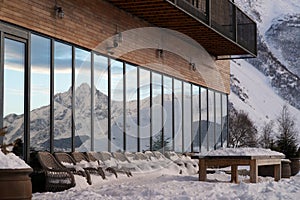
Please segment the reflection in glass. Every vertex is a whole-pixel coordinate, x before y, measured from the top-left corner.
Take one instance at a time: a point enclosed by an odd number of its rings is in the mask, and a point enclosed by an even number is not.
[[[68,45],[58,42],[54,42],[54,151],[63,151],[70,152],[72,146],[71,142],[72,132],[72,87],[72,47]]]
[[[184,133],[184,151],[187,152],[191,152],[191,143],[192,139],[191,136],[192,132],[191,125],[192,124],[191,120],[192,120],[191,116],[192,112],[191,107],[191,84],[184,82],[184,105],[183,103],[184,109],[184,129],[183,127]]]
[[[164,148],[165,151],[172,150],[173,150],[172,143],[173,145],[173,140],[172,136],[173,130],[172,123],[173,118],[172,113],[172,78],[165,76],[163,78],[163,87],[164,85],[163,93],[164,91],[163,98],[164,102],[163,103],[163,117],[164,117],[163,121],[164,133],[164,137],[167,142],[167,144]]]
[[[175,151],[178,152],[183,152],[183,145],[182,126],[182,82],[178,80],[174,79],[174,120],[174,125],[175,131],[174,129],[175,139],[174,137],[175,143]]]
[[[216,115],[215,117],[216,121],[215,126],[215,136],[216,148],[220,148],[222,144],[222,137],[221,130],[222,112],[221,98],[221,94],[217,92],[215,92],[215,111]]]
[[[137,151],[137,139],[138,127],[137,118],[138,114],[137,101],[137,71],[137,67],[131,66],[133,65],[126,64],[126,151],[135,152]]]
[[[222,145],[223,147],[227,147],[228,128],[228,124],[227,122],[228,118],[226,117],[228,117],[227,102],[228,104],[227,99],[227,95],[223,94],[222,95]]]
[[[140,68],[139,72],[140,80],[139,91],[140,89],[140,123],[139,121],[140,129],[140,151],[145,151],[150,149],[150,71],[143,69]]]
[[[94,55],[94,108],[93,113],[94,111],[94,150],[98,152],[101,151],[108,151],[108,60],[106,57],[95,54]]]
[[[124,95],[123,86],[123,63],[115,60],[111,60],[111,114],[111,150],[112,152],[117,151],[123,151],[123,134],[124,130],[123,121],[123,114],[124,110],[123,103],[123,93]]]
[[[208,91],[208,119],[209,121],[208,132],[209,150],[213,150],[215,146],[215,96],[213,91],[209,90]]]
[[[46,150],[50,151],[50,54],[50,40],[33,34],[31,36],[31,93],[30,98],[31,102],[30,123],[30,142],[31,150]]]
[[[208,121],[207,116],[208,118],[207,111],[208,107],[207,100],[207,89],[203,88],[201,88],[201,152],[206,152],[208,149],[208,131],[207,133],[208,127]]]
[[[21,139],[24,143],[24,80],[25,58],[25,43],[20,42],[13,40],[5,38],[4,41],[4,83],[3,106],[4,110],[3,117],[4,115],[3,123],[4,127],[7,126],[7,133],[4,138],[4,143],[8,144],[15,141],[17,139]],[[23,157],[23,147],[16,153],[21,157]]]
[[[200,99],[199,90],[199,86],[193,85],[192,86],[192,104],[193,102],[192,109],[192,113],[193,111],[192,117],[193,115],[192,122],[192,134],[193,148],[193,152],[200,152],[200,136],[199,138],[200,131],[199,127],[200,121],[200,111],[199,107],[200,107],[199,101]]]
[[[90,151],[91,147],[91,53],[87,51],[77,48],[75,48],[75,103],[74,107],[75,111],[75,151]]]
[[[155,151],[162,150],[163,144],[165,142],[162,137],[163,137],[162,132],[162,75],[153,72],[152,75],[152,105],[151,109],[152,113],[152,141],[152,150]]]

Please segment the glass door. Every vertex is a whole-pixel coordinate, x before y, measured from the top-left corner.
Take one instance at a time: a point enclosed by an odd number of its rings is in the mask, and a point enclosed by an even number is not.
[[[25,70],[27,65],[26,58],[26,40],[21,39],[16,37],[8,36],[4,36],[3,41],[3,53],[2,57],[3,59],[3,101],[3,126],[7,128],[7,133],[3,139],[4,144],[14,144],[13,152],[22,158],[24,158],[24,146],[25,124],[25,102]]]

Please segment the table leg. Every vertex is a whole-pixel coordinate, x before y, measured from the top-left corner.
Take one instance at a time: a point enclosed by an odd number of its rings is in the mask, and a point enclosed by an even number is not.
[[[274,179],[275,181],[279,181],[281,177],[281,164],[277,165],[274,165]]]
[[[231,168],[231,182],[236,183],[238,182],[238,166],[236,165],[232,165]]]
[[[206,181],[207,177],[207,172],[206,174],[207,167],[205,163],[205,160],[203,159],[199,159],[199,181]]]
[[[257,160],[255,159],[251,160],[250,161],[250,182],[253,183],[257,183],[258,181],[258,169]]]

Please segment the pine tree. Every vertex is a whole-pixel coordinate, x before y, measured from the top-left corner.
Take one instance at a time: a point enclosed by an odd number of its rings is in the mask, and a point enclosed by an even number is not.
[[[295,122],[289,111],[287,106],[285,105],[284,105],[281,112],[279,117],[277,118],[278,130],[280,134],[277,138],[276,147],[278,150],[286,155],[286,158],[292,158],[297,156],[298,145],[297,144],[297,139],[298,133],[295,127]]]

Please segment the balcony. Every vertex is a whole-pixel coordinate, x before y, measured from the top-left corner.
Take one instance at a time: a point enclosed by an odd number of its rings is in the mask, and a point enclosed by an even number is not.
[[[245,57],[255,57],[257,54],[257,49],[256,45],[257,41],[256,28],[256,23],[244,13],[232,2],[228,0],[107,0],[121,9],[147,21],[156,26],[175,30],[187,35],[195,40],[200,44],[211,54],[220,59],[224,58]]]

